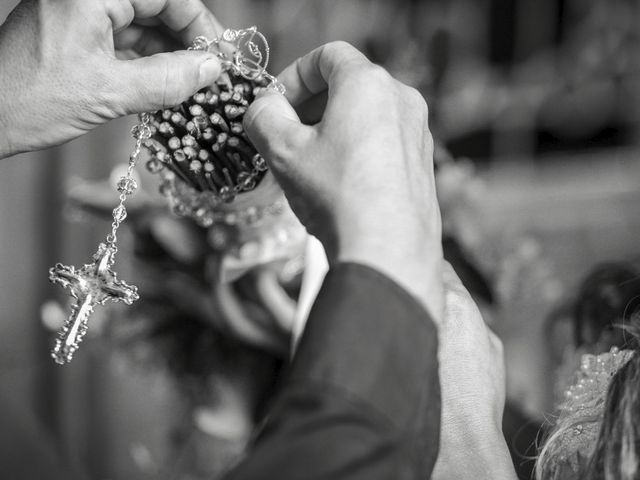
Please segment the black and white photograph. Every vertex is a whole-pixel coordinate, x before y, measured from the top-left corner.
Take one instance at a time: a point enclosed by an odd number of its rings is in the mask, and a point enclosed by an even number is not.
[[[3,0],[0,4],[0,478],[16,480],[640,480],[640,0]]]

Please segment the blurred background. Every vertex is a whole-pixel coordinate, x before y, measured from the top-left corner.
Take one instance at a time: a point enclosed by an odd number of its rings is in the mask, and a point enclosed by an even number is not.
[[[639,43],[640,2],[634,0],[309,0],[207,1],[224,24],[238,28],[256,24],[271,42],[273,73],[309,50],[331,40],[348,40],[407,84],[417,87],[429,101],[432,130],[437,141],[438,192],[443,210],[446,254],[482,307],[486,320],[504,341],[508,374],[508,403],[504,428],[521,478],[529,478],[536,433],[548,417],[579,352],[605,349],[619,341],[610,324],[623,322],[630,302],[640,294],[636,269],[640,245],[640,164],[637,160],[640,136],[640,56]],[[69,187],[105,181],[116,166],[126,161],[133,144],[129,132],[136,119],[122,119],[60,148],[10,158],[0,163],[0,464],[9,463],[10,479],[57,477],[108,480],[157,478],[178,479],[215,478],[238,454],[269,393],[283,357],[258,348],[226,344],[221,332],[209,332],[216,368],[198,372],[204,345],[187,341],[160,348],[151,336],[113,333],[126,317],[121,309],[108,310],[71,365],[60,369],[48,356],[58,304],[66,298],[46,280],[48,268],[58,261],[77,265],[86,262],[109,227],[101,202],[81,195],[74,210],[69,208]],[[118,264],[120,277],[140,285],[139,266],[159,261],[139,254],[151,240],[142,227],[125,236]],[[214,401],[193,393],[204,383],[234,384],[241,377],[242,388],[215,388]],[[175,332],[181,338],[203,338],[201,330],[185,331],[192,324],[178,319]],[[10,0],[0,4],[1,22],[18,2]],[[139,208],[138,227],[158,213]],[[138,314],[153,318],[153,308],[143,304]],[[167,364],[167,356],[184,359],[184,365]],[[143,183],[149,192],[155,191],[153,180]],[[227,360],[234,375],[220,367]],[[103,205],[115,203],[115,192]]]

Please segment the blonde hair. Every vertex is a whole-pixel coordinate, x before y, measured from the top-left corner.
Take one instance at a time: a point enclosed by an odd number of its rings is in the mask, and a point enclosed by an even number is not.
[[[640,339],[640,319],[636,314],[632,324],[624,329],[632,335],[635,351],[621,360],[608,382],[606,394],[595,395],[589,408],[579,409],[561,412],[555,424],[549,433],[539,454],[536,465],[536,480],[640,480],[640,355],[637,350]]]

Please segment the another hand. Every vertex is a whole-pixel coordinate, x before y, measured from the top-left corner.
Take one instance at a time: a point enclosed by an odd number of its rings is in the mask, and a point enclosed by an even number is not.
[[[214,55],[200,52],[157,53],[189,44],[198,34],[212,38],[223,31],[219,23],[199,0],[24,0],[12,13],[0,30],[0,158],[21,152],[45,148],[68,141],[112,119],[129,114],[176,105],[201,88],[214,82],[220,72],[220,64]],[[117,60],[115,52],[119,48],[150,56],[131,60]],[[160,23],[178,38],[172,38],[159,27]]]
[[[388,275],[424,302],[437,323],[441,315],[442,299],[440,270],[442,261],[440,216],[435,193],[433,167],[433,144],[428,125],[428,109],[423,97],[415,90],[396,81],[383,69],[369,62],[364,55],[344,42],[329,43],[299,59],[278,77],[287,89],[286,97],[268,91],[254,102],[244,118],[248,135],[267,160],[285,192],[294,211],[310,232],[319,238],[327,251],[330,262],[351,261],[370,265]],[[309,107],[319,101],[320,110]]]
[[[440,450],[432,478],[437,480],[460,479],[480,479],[511,480],[516,478],[501,427],[505,398],[505,373],[502,343],[485,324],[476,305],[451,266],[447,262],[443,270],[443,280],[445,292],[445,315],[439,330],[439,349],[440,377],[442,402]]]

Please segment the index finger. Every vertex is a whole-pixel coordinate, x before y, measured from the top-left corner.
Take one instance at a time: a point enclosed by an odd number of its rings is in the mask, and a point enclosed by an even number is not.
[[[351,70],[355,67],[372,64],[361,52],[351,45],[345,42],[332,42],[315,49],[297,60],[283,71],[278,77],[286,88],[286,97],[293,106],[297,106],[314,96],[327,90],[339,76]]]
[[[198,36],[203,36],[212,39],[222,34],[224,30],[223,26],[211,11],[199,0],[129,0],[135,12],[135,18],[144,19],[157,17],[170,29],[176,33],[185,45],[189,45]]]

